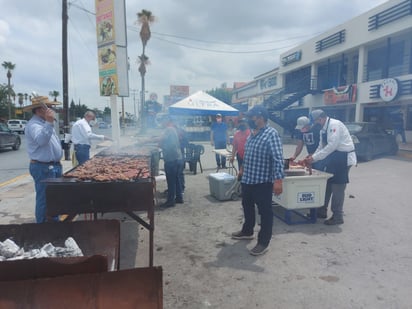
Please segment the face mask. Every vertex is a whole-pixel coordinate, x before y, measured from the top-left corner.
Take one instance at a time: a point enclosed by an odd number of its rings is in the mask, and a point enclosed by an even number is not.
[[[254,120],[250,119],[249,118],[248,123],[249,126],[252,130],[257,128],[257,126]]]
[[[240,125],[239,126],[239,130],[244,131],[246,130],[246,125],[242,124]]]
[[[96,126],[96,121],[95,120],[91,120],[89,123],[89,124],[92,128],[95,124]]]

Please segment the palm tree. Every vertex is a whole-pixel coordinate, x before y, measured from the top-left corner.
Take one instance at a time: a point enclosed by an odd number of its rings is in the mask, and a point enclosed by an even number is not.
[[[54,101],[57,101],[57,97],[60,95],[59,91],[53,90],[54,91],[50,91],[49,94],[51,97],[54,97]]]
[[[143,9],[141,12],[137,13],[138,21],[139,24],[141,24],[140,36],[143,46],[143,55],[145,52],[145,48],[147,44],[151,37],[150,24],[151,23],[155,21],[155,16],[153,16],[151,12]]]
[[[17,93],[18,101],[18,102],[20,106],[21,107],[22,107],[24,102],[23,100],[24,94],[22,93]]]
[[[14,69],[15,68],[15,64],[6,61],[2,63],[2,65],[7,71],[8,87],[8,107],[9,119],[11,119],[11,101],[10,96],[12,95],[11,90],[11,86],[10,82],[12,75],[12,73],[11,73]]]
[[[145,54],[145,50],[147,43],[151,37],[150,24],[155,21],[155,18],[150,11],[143,9],[141,12],[137,13],[138,23],[141,24],[140,36],[142,43],[143,47],[142,54],[139,58],[139,71],[141,75],[142,83],[141,88],[141,107],[140,112],[141,126],[143,132],[146,126],[145,121],[145,112],[144,108],[145,102],[145,79],[146,67],[149,58]]]

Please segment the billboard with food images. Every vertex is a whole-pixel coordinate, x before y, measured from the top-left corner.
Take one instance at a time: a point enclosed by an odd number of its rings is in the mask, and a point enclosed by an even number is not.
[[[128,67],[127,46],[126,29],[125,4],[125,0],[95,0],[96,12],[96,29],[98,52],[99,78],[100,94],[102,96],[118,95],[121,96],[128,96],[129,92],[128,77]]]

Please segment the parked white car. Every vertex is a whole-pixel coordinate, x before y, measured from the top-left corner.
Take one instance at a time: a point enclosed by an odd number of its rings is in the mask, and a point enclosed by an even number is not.
[[[8,127],[11,131],[23,134],[26,126],[27,122],[26,120],[16,119],[10,119],[9,121],[8,119],[7,125]]]

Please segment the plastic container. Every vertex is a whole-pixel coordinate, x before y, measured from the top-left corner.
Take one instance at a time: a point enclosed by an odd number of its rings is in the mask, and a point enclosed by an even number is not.
[[[273,201],[287,209],[293,209],[316,208],[323,206],[324,203],[327,179],[334,175],[331,174],[314,170],[313,171],[312,175],[306,174],[302,176],[288,176],[283,179],[283,192],[280,196],[273,195]]]
[[[227,173],[213,173],[209,175],[209,182],[210,194],[220,201],[223,201],[233,199],[235,200],[238,196],[234,197],[233,194],[237,194],[237,188],[236,184],[237,180],[236,177]]]

